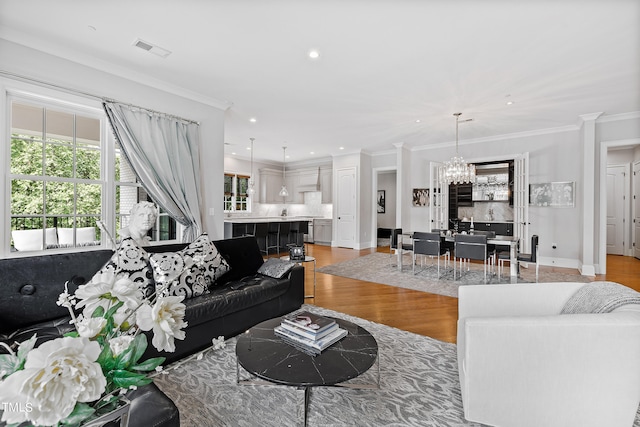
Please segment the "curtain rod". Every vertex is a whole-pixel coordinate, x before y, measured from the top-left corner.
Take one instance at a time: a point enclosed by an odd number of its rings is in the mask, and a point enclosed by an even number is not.
[[[119,101],[106,97],[79,90],[58,85],[53,83],[47,82],[30,77],[3,70],[0,70],[0,74],[15,79],[20,80],[39,85],[64,91],[71,94],[80,95],[105,102],[118,103],[128,107],[135,108],[155,114],[177,119],[188,123],[200,125],[199,122],[174,115],[158,111],[128,103]]]

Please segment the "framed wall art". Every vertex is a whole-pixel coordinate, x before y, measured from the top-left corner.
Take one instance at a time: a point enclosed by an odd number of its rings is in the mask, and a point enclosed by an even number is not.
[[[429,206],[429,189],[422,189],[414,188],[412,195],[412,203],[414,207],[424,207]]]
[[[385,195],[385,190],[378,190],[377,199],[377,213],[385,213],[385,200],[386,202]]]
[[[575,182],[550,182],[552,183],[530,184],[529,191],[530,205],[534,206],[563,208],[568,207],[575,207]]]

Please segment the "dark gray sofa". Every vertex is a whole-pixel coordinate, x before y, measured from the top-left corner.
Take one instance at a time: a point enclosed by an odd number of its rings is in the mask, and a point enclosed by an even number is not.
[[[218,285],[207,294],[185,300],[186,310],[185,319],[188,323],[185,340],[176,340],[176,351],[172,353],[158,352],[150,343],[143,359],[160,355],[167,358],[167,364],[195,353],[211,345],[212,339],[222,335],[226,338],[237,335],[261,321],[288,313],[300,307],[304,300],[304,268],[297,265],[283,278],[276,279],[257,273],[263,261],[256,239],[252,236],[213,241],[213,243],[232,268],[218,280]],[[69,292],[75,292],[77,286],[84,284],[111,258],[113,250],[89,250],[88,251],[17,258],[0,259],[0,340],[12,344],[26,340],[36,333],[41,341],[58,337],[71,329],[67,310],[56,305],[57,297],[64,289],[65,282],[69,281]],[[132,392],[132,406],[129,426],[179,426],[177,407],[152,384]],[[148,252],[174,252],[183,248],[186,244],[145,247]],[[153,408],[152,412],[142,408]]]

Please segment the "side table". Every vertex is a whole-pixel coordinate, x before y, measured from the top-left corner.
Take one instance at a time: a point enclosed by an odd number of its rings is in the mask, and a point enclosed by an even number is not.
[[[313,293],[311,294],[305,294],[304,298],[313,298],[315,297],[316,285],[316,261],[315,257],[305,255],[305,256],[304,260],[300,259],[301,260],[293,260],[293,262],[300,264],[308,262],[312,262],[313,264]],[[279,259],[286,261],[291,261],[290,256],[284,256]]]

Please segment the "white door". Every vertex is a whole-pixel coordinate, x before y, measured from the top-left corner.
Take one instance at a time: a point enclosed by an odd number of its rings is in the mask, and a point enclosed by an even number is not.
[[[448,186],[441,186],[441,185],[438,179],[438,170],[442,165],[442,163],[434,162],[430,162],[430,205],[430,211],[431,229],[449,229],[448,222]]]
[[[606,197],[607,203],[606,242],[607,254],[618,255],[623,255],[624,251],[624,201],[625,193],[624,186],[626,166],[608,166],[606,176],[606,187],[607,193]]]
[[[633,179],[632,186],[633,208],[633,225],[634,245],[634,249],[633,253],[635,257],[640,259],[640,162],[638,162],[633,164]]]
[[[520,251],[524,253],[530,253],[529,228],[529,214],[528,210],[529,200],[529,180],[528,173],[529,153],[527,152],[518,157],[514,161],[514,183],[513,187],[514,195],[514,236],[520,237]]]
[[[336,234],[337,246],[349,248],[355,248],[356,214],[356,167],[351,168],[339,169],[337,172],[337,227]]]

